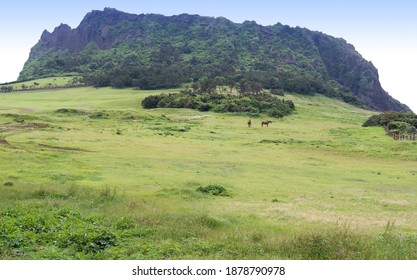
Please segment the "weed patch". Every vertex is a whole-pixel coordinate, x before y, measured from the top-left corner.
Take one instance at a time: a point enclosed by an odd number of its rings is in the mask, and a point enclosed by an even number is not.
[[[79,175],[65,174],[61,173],[57,173],[49,172],[51,173],[46,173],[42,174],[42,177],[50,179],[56,181],[60,183],[73,182],[83,179],[83,177]]]
[[[88,115],[90,119],[108,119],[110,115],[108,112],[104,111],[96,111],[92,112]]]
[[[19,114],[7,113],[5,114],[0,114],[0,116],[6,117],[8,118],[12,118],[14,120],[21,120],[25,121],[38,119],[37,118],[36,116],[27,115]]]
[[[298,234],[294,239],[284,245],[285,251],[290,254],[287,256],[292,259],[327,260],[341,260],[364,259],[415,259],[417,256],[417,235],[412,235],[396,234],[389,224],[383,233],[375,237],[351,230],[347,228]]]
[[[198,192],[209,195],[218,196],[230,196],[230,193],[224,187],[217,185],[209,185],[205,187],[199,187],[195,190]]]
[[[51,198],[54,199],[66,199],[67,197],[65,194],[61,193],[54,192],[46,189],[43,187],[40,188],[32,193],[32,198],[39,199]]]
[[[31,207],[13,207],[0,212],[0,247],[3,248],[1,254],[4,257],[12,255],[15,250],[19,250],[25,253],[33,253],[41,251],[45,254],[45,250],[65,250],[74,257],[79,253],[90,255],[100,252],[111,246],[117,246],[117,236],[104,226],[101,218],[94,216],[83,216],[81,213],[64,208],[53,208]]]
[[[167,133],[172,132],[186,132],[190,131],[191,127],[189,126],[173,126],[159,125],[161,126],[150,127],[149,129],[163,132]]]
[[[189,199],[202,197],[194,192],[194,191],[186,189],[172,188],[165,188],[157,192],[157,196],[166,197],[179,197],[185,199]]]
[[[116,188],[111,188],[108,186],[106,186],[102,188],[100,192],[100,197],[104,200],[115,200],[118,196],[118,192]]]
[[[88,112],[84,110],[75,109],[71,108],[61,108],[56,110],[55,109],[55,113],[69,115],[88,115]]]
[[[215,229],[221,227],[224,223],[223,221],[215,217],[207,216],[208,215],[203,215],[198,219],[202,226],[207,227],[211,229]]]

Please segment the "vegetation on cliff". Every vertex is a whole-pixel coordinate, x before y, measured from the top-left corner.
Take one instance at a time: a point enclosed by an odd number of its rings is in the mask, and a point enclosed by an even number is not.
[[[247,80],[258,83],[264,88],[307,94],[321,93],[355,105],[382,111],[410,111],[408,107],[395,100],[384,91],[379,83],[377,69],[344,40],[332,37],[325,34],[298,27],[294,28],[278,23],[271,26],[262,26],[252,21],[236,24],[224,18],[215,18],[184,14],[170,17],[152,14],[133,15],[107,8],[103,11],[95,11],[88,13],[76,30],[63,23],[52,32],[44,31],[40,40],[32,49],[30,57],[20,75],[19,80],[25,80],[43,77],[67,75],[81,75],[85,83],[96,86],[133,87],[144,89],[170,88],[194,81],[204,76],[212,79],[219,77],[237,83],[243,80]]]

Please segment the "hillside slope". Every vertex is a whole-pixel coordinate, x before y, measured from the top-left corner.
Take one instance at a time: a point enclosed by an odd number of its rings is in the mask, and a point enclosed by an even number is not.
[[[394,99],[381,87],[377,69],[344,40],[321,33],[298,27],[294,28],[278,23],[272,26],[262,26],[252,21],[236,24],[224,18],[215,18],[184,14],[170,17],[152,14],[133,15],[107,8],[102,11],[93,11],[87,14],[78,27],[74,29],[62,23],[51,33],[45,30],[39,41],[31,50],[30,56],[20,75],[19,80],[24,80],[42,77],[73,74],[83,75],[90,84],[101,86],[111,85],[115,87],[134,86],[146,89],[173,87],[203,76],[220,77],[237,82],[243,78],[258,81],[266,88],[276,88],[306,94],[317,92],[374,110],[385,111],[411,111],[408,107]]]
[[[83,87],[72,89],[2,94],[0,121],[0,228],[1,259],[279,259],[417,259],[417,197],[416,180],[417,142],[392,140],[381,127],[361,127],[362,123],[373,113],[324,96],[285,95],[297,104],[297,112],[281,119],[272,118],[273,123],[267,127],[260,127],[265,116],[252,118],[253,126],[248,128],[246,116],[202,112],[186,109],[161,109],[145,110],[139,105],[146,96],[163,93],[159,91]],[[217,196],[196,191],[213,185],[223,187],[228,191],[228,196]]]

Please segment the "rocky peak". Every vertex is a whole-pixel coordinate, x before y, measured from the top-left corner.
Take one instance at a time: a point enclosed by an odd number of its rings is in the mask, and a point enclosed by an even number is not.
[[[335,82],[339,84],[341,88],[330,88],[330,91],[342,88],[351,92],[354,96],[339,94],[349,102],[358,97],[369,108],[384,111],[390,110],[403,111],[410,111],[408,107],[395,100],[382,89],[377,70],[373,64],[367,61],[345,40],[299,27],[294,28],[278,23],[272,26],[262,26],[253,21],[246,21],[241,24],[234,23],[224,18],[203,17],[198,15],[181,14],[176,16],[165,16],[157,14],[142,14],[138,15],[126,13],[110,8],[106,8],[102,11],[94,10],[86,15],[77,28],[73,29],[64,23],[57,27],[52,32],[44,31],[39,41],[31,50],[30,57],[18,79],[24,79],[66,72],[83,74],[96,72],[101,73],[106,69],[113,69],[115,65],[123,65],[127,62],[136,71],[146,65],[161,67],[169,67],[173,64],[186,71],[177,71],[182,78],[191,70],[188,78],[201,75],[201,69],[205,71],[217,71],[216,75],[229,75],[238,69],[263,72],[262,76],[281,77],[277,81],[290,90],[309,91],[312,86],[318,91],[324,82],[330,82],[329,87]],[[102,52],[103,57],[108,56],[112,63],[107,63],[105,59],[99,59],[92,54],[83,54],[81,60],[79,54],[89,45],[102,50],[114,49],[119,51],[117,58]],[[118,42],[128,42],[119,46],[129,46],[129,51],[119,47]]]
[[[62,24],[54,29],[55,30],[51,33],[46,30],[42,33],[41,38],[37,45],[32,49],[29,57],[30,59],[35,57],[39,54],[47,52],[54,49],[67,49],[76,52],[80,52],[89,44],[93,42],[97,45],[99,49],[103,50],[111,48],[116,41],[123,38],[114,32],[116,26],[124,21],[129,21],[133,22],[137,20],[138,16],[136,15],[125,13],[112,8],[105,8],[104,11],[95,10],[87,14],[77,28],[73,30],[68,24]]]

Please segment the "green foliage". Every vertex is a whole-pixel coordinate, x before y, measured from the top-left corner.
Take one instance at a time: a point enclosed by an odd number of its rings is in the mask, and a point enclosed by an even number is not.
[[[244,95],[237,96],[235,95],[216,93],[213,89],[208,93],[204,93],[201,88],[208,89],[205,87],[201,87],[194,92],[185,90],[178,93],[163,94],[155,96],[156,95],[150,95],[142,100],[142,105],[144,109],[161,108],[182,108],[197,109],[201,111],[229,112],[240,113],[247,113],[252,114],[265,113],[273,117],[280,118],[291,114],[295,109],[294,103],[290,100],[280,99],[270,94],[264,93],[252,94],[248,92]],[[212,87],[216,88],[217,86]]]
[[[370,117],[365,121],[363,125],[364,127],[375,126],[383,126],[387,131],[392,133],[395,135],[402,135],[406,134],[410,135],[414,141],[417,133],[417,115],[410,113],[386,112],[378,115],[374,115]]]
[[[74,115],[86,115],[87,113],[86,111],[72,108],[61,108],[54,111],[59,114]]]
[[[186,15],[168,18],[162,16],[144,15],[134,20],[132,15],[126,16],[116,11],[118,20],[106,21],[107,10],[103,15],[91,18],[89,23],[82,23],[93,29],[109,30],[102,40],[106,43],[76,42],[67,48],[41,41],[32,49],[33,53],[21,73],[19,80],[28,80],[36,78],[69,74],[82,76],[80,83],[99,87],[110,86],[115,88],[134,87],[142,89],[160,89],[177,87],[194,80],[200,78],[203,92],[210,93],[215,89],[212,84],[203,82],[204,77],[208,81],[218,78],[230,84],[244,94],[248,91],[258,93],[262,88],[271,89],[277,92],[287,91],[310,95],[319,93],[342,100],[356,106],[364,106],[360,98],[376,90],[369,85],[378,85],[378,78],[374,67],[362,59],[360,55],[346,42],[321,33],[279,24],[266,27],[258,25],[254,22],[235,24],[223,18],[214,18]],[[9,91],[5,86],[1,91]],[[85,33],[78,36],[85,37]]]
[[[284,245],[285,250],[287,251],[290,258],[299,258],[309,260],[341,260],[364,259],[395,259],[396,255],[404,253],[410,256],[416,254],[408,250],[405,252],[399,252],[400,248],[416,248],[417,244],[417,236],[411,235],[406,238],[401,238],[394,229],[389,228],[388,222],[387,230],[375,238],[371,238],[367,236],[354,231],[347,227],[341,227],[323,232],[315,232],[299,234],[291,241]],[[376,257],[373,252],[381,252]]]
[[[0,91],[1,92],[10,92],[14,90],[14,87],[12,86],[1,86]]]
[[[158,107],[158,103],[164,98],[165,98],[166,95],[162,94],[160,95],[153,95],[147,96],[147,97],[143,99],[142,104],[143,108],[146,109],[151,109],[156,108]]]
[[[373,115],[367,119],[363,124],[364,127],[376,126],[380,126],[381,124],[380,125],[381,116],[379,115]]]
[[[228,196],[230,195],[227,190],[223,187],[218,185],[209,185],[205,187],[199,187],[195,190],[198,192],[205,194],[209,194],[215,196]]]
[[[81,77],[75,75],[69,74],[64,74],[67,76],[53,76],[45,78],[33,79],[25,80],[21,80],[18,82],[7,83],[0,86],[0,92],[8,92],[26,90],[56,89],[63,88],[77,87],[84,86]]]
[[[34,252],[43,247],[54,247],[58,250],[69,250],[74,257],[76,253],[90,254],[95,254],[100,252],[111,246],[117,246],[117,236],[103,226],[100,218],[93,216],[83,216],[82,214],[66,208],[22,207],[10,207],[12,208],[0,210],[0,247],[4,253],[19,249],[22,249],[27,252]]]

